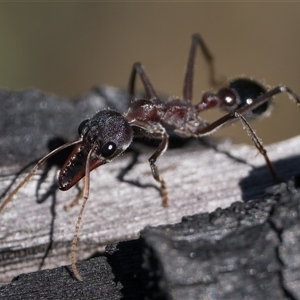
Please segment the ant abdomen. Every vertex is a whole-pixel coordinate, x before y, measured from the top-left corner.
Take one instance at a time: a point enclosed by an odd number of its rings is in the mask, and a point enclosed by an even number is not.
[[[231,80],[228,84],[228,89],[233,92],[236,96],[236,105],[235,109],[237,109],[248,106],[248,105],[252,104],[255,99],[262,95],[266,93],[266,89],[260,84],[256,81],[248,78],[240,78]],[[245,116],[247,120],[251,120],[256,119],[265,115],[269,110],[271,106],[272,98],[270,98],[258,107],[249,112],[246,113]],[[224,107],[227,111],[226,107]],[[230,111],[233,109],[229,109]]]

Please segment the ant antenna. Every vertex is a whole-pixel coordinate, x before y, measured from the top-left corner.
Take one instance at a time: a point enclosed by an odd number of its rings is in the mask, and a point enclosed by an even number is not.
[[[30,172],[19,184],[8,196],[0,206],[0,212],[3,210],[6,205],[10,202],[13,197],[19,190],[34,174],[41,165],[52,156],[57,153],[66,148],[77,144],[82,142],[82,138],[75,141],[66,143],[49,153],[37,162],[37,163]]]
[[[75,228],[75,230],[71,246],[71,266],[73,273],[77,280],[82,281],[83,281],[82,277],[79,272],[76,266],[76,259],[75,255],[78,237],[78,235],[81,223],[83,212],[85,208],[85,206],[89,197],[90,181],[90,163],[91,157],[93,152],[96,147],[96,145],[95,144],[89,152],[86,161],[85,171],[84,186],[84,191],[83,195],[84,201],[79,212]]]

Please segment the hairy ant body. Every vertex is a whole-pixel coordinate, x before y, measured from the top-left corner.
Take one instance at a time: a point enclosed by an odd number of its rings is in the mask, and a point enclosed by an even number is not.
[[[287,93],[296,103],[300,104],[300,98],[286,86],[280,85],[268,91],[256,81],[246,78],[238,78],[230,81],[216,93],[207,92],[203,94],[201,101],[195,105],[191,104],[192,97],[193,73],[197,46],[199,46],[209,67],[210,80],[213,85],[217,85],[214,72],[213,57],[199,34],[193,34],[184,81],[183,90],[183,99],[177,98],[165,102],[159,99],[148,77],[140,63],[134,63],[129,82],[129,93],[132,98],[135,93],[135,84],[136,74],[141,78],[147,98],[132,101],[128,109],[123,115],[113,110],[100,111],[90,119],[82,122],[78,130],[80,136],[78,140],[62,145],[42,158],[25,178],[10,194],[4,201],[0,207],[0,212],[24,184],[25,184],[41,165],[53,155],[70,146],[75,147],[61,169],[58,180],[60,190],[67,190],[84,177],[83,202],[77,221],[71,249],[71,263],[73,272],[78,281],[82,279],[76,267],[75,252],[79,229],[84,208],[89,196],[90,172],[99,166],[110,162],[125,151],[135,137],[145,136],[154,139],[162,140],[149,160],[150,166],[154,179],[159,182],[163,206],[167,206],[168,198],[165,183],[158,171],[155,161],[167,150],[169,137],[167,131],[172,131],[180,137],[198,137],[211,134],[224,125],[234,121],[239,120],[247,131],[255,146],[264,157],[274,179],[279,180],[263,146],[256,134],[249,125],[248,120],[254,119],[267,113],[271,104],[272,96],[281,93]],[[214,122],[209,123],[198,116],[201,112],[213,108],[218,108],[228,113]]]

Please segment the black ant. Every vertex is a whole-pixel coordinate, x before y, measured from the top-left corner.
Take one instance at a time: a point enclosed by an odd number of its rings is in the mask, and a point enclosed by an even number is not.
[[[69,189],[84,177],[83,197],[84,201],[78,216],[71,248],[71,264],[74,275],[78,280],[82,280],[76,266],[75,252],[79,229],[84,208],[89,197],[90,172],[99,166],[110,162],[125,151],[132,142],[134,137],[146,136],[152,139],[159,139],[160,143],[155,151],[149,159],[150,166],[154,179],[159,182],[163,207],[168,205],[168,197],[165,182],[159,174],[155,161],[167,150],[169,137],[168,132],[172,131],[180,137],[198,137],[211,134],[224,125],[234,121],[239,120],[247,131],[255,146],[264,157],[273,177],[279,181],[274,169],[261,142],[247,121],[254,119],[267,113],[271,105],[273,95],[286,92],[296,103],[300,104],[300,98],[286,86],[280,85],[268,91],[256,81],[248,78],[237,78],[230,81],[216,93],[206,92],[199,103],[195,105],[191,104],[192,98],[193,74],[197,46],[199,46],[209,67],[210,80],[213,85],[217,85],[214,72],[213,57],[199,34],[193,34],[183,86],[183,98],[173,98],[166,102],[159,99],[145,71],[140,63],[134,63],[129,82],[129,93],[132,99],[135,93],[135,83],[136,75],[140,76],[147,98],[132,101],[128,109],[123,115],[113,110],[100,111],[91,118],[82,122],[78,128],[79,136],[78,140],[64,144],[42,158],[25,178],[10,194],[4,201],[0,207],[0,212],[17,192],[30,178],[43,163],[56,153],[70,146],[75,147],[61,169],[58,180],[59,188],[64,191]],[[210,123],[198,116],[201,112],[215,107],[229,113],[214,122]]]

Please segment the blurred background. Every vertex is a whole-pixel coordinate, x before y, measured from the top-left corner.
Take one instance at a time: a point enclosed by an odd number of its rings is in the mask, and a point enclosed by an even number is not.
[[[273,87],[281,83],[286,84],[300,95],[300,3],[166,3],[130,3],[0,3],[0,87],[19,90],[34,87],[50,93],[72,98],[89,91],[92,86],[105,84],[126,88],[132,65],[136,60],[142,62],[156,90],[169,96],[181,96],[182,92],[183,79],[192,33],[199,32],[214,55],[217,74],[230,78],[242,75],[253,77]],[[259,137],[267,144],[300,134],[300,109],[285,95],[277,96],[274,110],[269,118],[252,123]],[[197,57],[194,90],[194,102],[199,101],[203,91],[210,90],[205,61],[198,50]],[[214,136],[228,136],[238,143],[251,143],[241,125],[237,124],[220,130]],[[222,115],[217,111],[205,115],[211,122]]]

